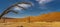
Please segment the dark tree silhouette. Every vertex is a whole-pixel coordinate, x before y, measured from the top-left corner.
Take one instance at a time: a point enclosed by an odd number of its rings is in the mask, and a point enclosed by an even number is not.
[[[28,4],[32,6],[32,4],[28,2],[19,2],[15,4],[13,4],[13,5],[9,7],[5,10],[3,12],[0,16],[0,18],[1,20],[4,15],[9,13],[10,12],[17,13],[15,14],[19,13],[13,10],[11,9],[16,6],[22,8],[24,9],[22,10],[26,10],[26,8],[19,6],[17,5],[20,4]],[[5,21],[5,20],[4,19],[4,21]]]

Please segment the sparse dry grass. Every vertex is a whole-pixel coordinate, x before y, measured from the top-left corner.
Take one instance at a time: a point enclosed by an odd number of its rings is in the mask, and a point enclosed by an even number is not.
[[[12,22],[10,23],[0,23],[0,27],[17,27],[22,25],[24,27],[60,27],[60,22],[34,22],[30,23],[24,22]]]

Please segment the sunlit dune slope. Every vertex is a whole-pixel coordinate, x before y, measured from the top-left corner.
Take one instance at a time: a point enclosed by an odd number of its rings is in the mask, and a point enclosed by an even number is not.
[[[34,21],[51,21],[49,22],[56,21],[60,21],[60,12],[51,12],[47,14],[43,14],[39,16],[36,16],[30,20]]]
[[[11,19],[13,18],[9,19],[10,18],[4,20],[7,22],[28,22],[30,17],[30,22],[36,22],[45,21],[49,22],[56,21],[60,21],[60,12],[49,12],[51,13],[44,14],[37,16],[31,16],[23,18],[17,18],[13,19],[15,18]]]

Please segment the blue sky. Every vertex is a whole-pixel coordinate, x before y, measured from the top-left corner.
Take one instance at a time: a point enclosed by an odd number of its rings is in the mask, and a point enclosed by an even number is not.
[[[15,4],[17,2],[25,2],[23,1],[27,2],[31,2],[33,5],[34,6],[26,9],[28,10],[20,10],[22,11],[18,10],[19,14],[15,14],[11,12],[4,16],[7,17],[12,17],[16,18],[29,16],[37,16],[43,14],[45,14],[51,12],[60,12],[60,0],[0,0],[0,14],[10,6],[13,4]]]

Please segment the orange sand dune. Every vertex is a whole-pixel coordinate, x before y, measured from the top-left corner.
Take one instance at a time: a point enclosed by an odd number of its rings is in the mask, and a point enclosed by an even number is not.
[[[48,22],[56,21],[60,21],[60,12],[51,12],[47,14],[43,14],[38,16],[31,16],[23,18],[19,18],[11,19],[5,19],[5,22],[28,22],[30,17],[30,22],[34,22],[43,21],[50,21]]]
[[[60,12],[50,12],[52,13],[44,14],[43,14],[39,16],[35,16],[33,20],[32,18],[32,21],[60,21]]]

